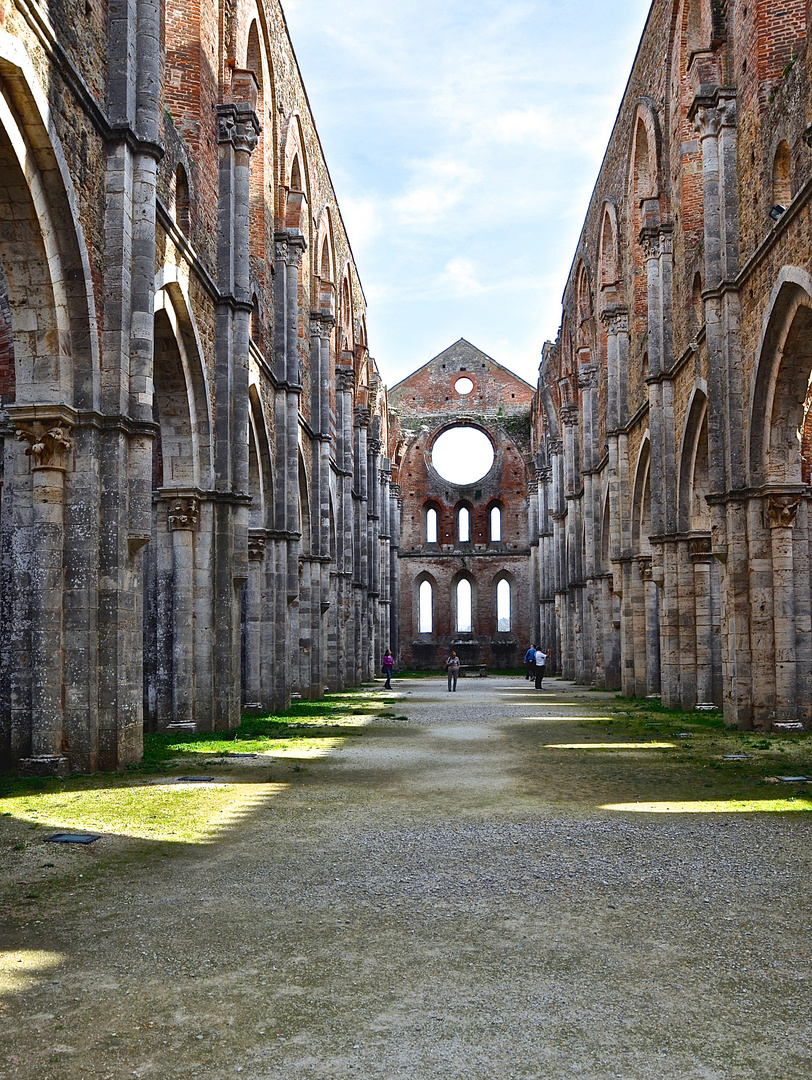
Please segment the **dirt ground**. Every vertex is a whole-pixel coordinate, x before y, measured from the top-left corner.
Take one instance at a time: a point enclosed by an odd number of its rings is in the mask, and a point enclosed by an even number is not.
[[[4,849],[0,946],[0,1075],[15,1080],[149,1077],[260,1080],[512,1080],[804,1080],[812,1075],[810,1011],[810,813],[748,811],[759,805],[721,771],[693,764],[683,745],[654,731],[637,739],[594,724],[616,701],[557,681],[537,693],[522,678],[462,680],[454,696],[440,680],[399,682],[387,701],[399,718],[380,721],[309,760],[256,758],[208,763],[231,807],[198,844],[110,834],[86,849],[41,843],[44,831],[7,817],[5,829],[34,829],[31,839]]]

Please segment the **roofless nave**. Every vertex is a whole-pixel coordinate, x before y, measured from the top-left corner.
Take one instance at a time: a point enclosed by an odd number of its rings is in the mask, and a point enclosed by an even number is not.
[[[712,701],[741,726],[812,721],[809,375],[812,370],[808,17],[805,3],[654,2],[588,213],[566,290],[560,335],[545,348],[536,391],[462,341],[387,394],[367,342],[363,295],[278,2],[162,7],[149,0],[111,9],[54,0],[46,17],[34,0],[3,0],[0,61],[3,458],[0,689],[2,763],[42,772],[117,768],[140,757],[143,728],[178,723],[221,729],[237,724],[243,702],[270,708],[369,678],[390,642],[406,663],[432,666],[453,640],[474,660],[509,665],[538,632],[565,674],[686,708]],[[458,421],[487,431],[495,464],[480,482],[449,487],[432,466],[433,440]]]

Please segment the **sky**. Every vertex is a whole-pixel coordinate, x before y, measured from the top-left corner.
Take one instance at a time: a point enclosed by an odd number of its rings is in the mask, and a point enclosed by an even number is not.
[[[281,0],[366,297],[369,345],[385,383],[391,387],[462,336],[535,386],[542,346],[558,334],[561,298],[587,208],[651,0],[558,0]]]

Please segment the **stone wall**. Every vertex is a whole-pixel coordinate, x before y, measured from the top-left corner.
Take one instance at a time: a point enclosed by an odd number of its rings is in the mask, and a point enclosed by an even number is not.
[[[389,391],[392,418],[391,455],[403,505],[399,567],[400,587],[400,658],[404,668],[441,670],[452,647],[465,665],[483,664],[496,669],[517,668],[538,630],[533,603],[531,521],[535,516],[535,486],[529,481],[535,474],[530,455],[530,410],[533,397],[532,387],[462,339]],[[439,435],[461,425],[484,431],[493,446],[494,461],[486,475],[472,483],[454,484],[439,474],[432,464],[432,449]],[[457,591],[461,580],[470,583],[473,610],[471,628],[460,629]],[[420,589],[430,587],[431,627],[419,620]],[[498,626],[497,592],[502,581],[511,616]],[[459,514],[463,508],[469,517],[468,539],[460,538]],[[436,538],[427,517],[435,514]],[[457,388],[460,379],[468,380],[461,394]],[[497,510],[498,529],[491,517]]]
[[[182,724],[208,731],[236,726],[243,707],[283,708],[294,695],[312,698],[370,677],[392,637],[399,508],[385,449],[388,440],[387,395],[367,345],[364,297],[279,3],[86,3],[0,0],[0,314],[3,467],[0,524],[0,764],[42,773],[119,768],[140,758],[143,730]]]
[[[717,704],[729,723],[764,729],[781,722],[810,724],[810,461],[809,380],[812,369],[809,89],[806,44],[809,14],[805,3],[734,5],[698,0],[654,1],[600,173],[564,295],[562,325],[557,341],[545,347],[534,414],[534,448],[540,461],[540,618],[557,633],[564,672],[577,680],[640,695],[658,695],[671,707]]]

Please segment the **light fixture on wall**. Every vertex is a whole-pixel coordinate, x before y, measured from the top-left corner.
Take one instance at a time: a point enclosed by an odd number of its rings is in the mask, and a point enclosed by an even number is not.
[[[769,210],[769,217],[774,221],[778,221],[782,215],[786,212],[786,207],[780,204],[776,204]]]

